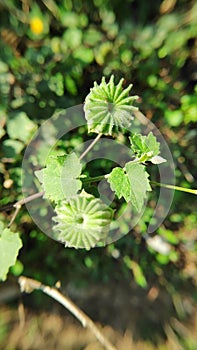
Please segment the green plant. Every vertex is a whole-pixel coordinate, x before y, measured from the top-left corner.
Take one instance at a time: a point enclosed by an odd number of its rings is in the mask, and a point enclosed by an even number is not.
[[[137,96],[129,96],[130,86],[124,90],[122,78],[116,86],[113,75],[107,84],[104,77],[100,84],[95,83],[85,100],[84,109],[89,133],[98,133],[96,137],[79,157],[73,152],[66,154],[56,155],[54,151],[47,157],[45,167],[35,172],[36,176],[41,184],[42,191],[34,194],[27,198],[16,203],[16,212],[11,221],[11,226],[22,204],[42,196],[51,201],[55,211],[53,233],[53,238],[62,242],[66,247],[83,248],[88,250],[96,246],[104,246],[109,243],[108,238],[111,229],[116,222],[116,213],[120,208],[119,201],[122,197],[127,203],[131,203],[134,213],[140,213],[148,196],[148,192],[152,191],[151,184],[179,190],[197,194],[196,190],[189,189],[167,184],[158,183],[149,179],[149,174],[147,170],[147,164],[161,164],[167,162],[160,154],[160,144],[151,131],[148,135],[132,132],[136,108],[133,103]],[[82,160],[95,146],[103,135],[112,137],[124,136],[124,140],[129,146],[130,152],[130,159],[121,167],[114,167],[107,173],[93,177],[88,176],[86,172],[82,173]],[[94,184],[105,179],[117,198],[111,207],[95,196],[94,187],[87,187],[87,185]],[[8,229],[1,232],[0,241],[2,245],[6,238],[14,247],[15,251],[11,254],[16,257],[17,253],[21,246],[20,238],[12,233]],[[5,279],[9,267],[12,262],[6,258],[2,263],[1,279]],[[17,238],[17,244],[13,244]]]
[[[80,161],[82,174],[71,177],[72,188],[80,185],[90,196],[92,195],[112,208],[112,234],[107,236],[112,243],[101,249],[64,249],[64,246],[48,238],[44,232],[55,239],[55,231],[52,235],[34,223],[34,217],[28,213],[29,209],[36,210],[47,224],[46,214],[48,201],[52,203],[54,218],[56,214],[54,210],[62,210],[55,202],[43,198],[26,203],[38,189],[42,191],[38,179],[32,176],[32,189],[22,193],[21,166],[26,148],[29,144],[34,133],[52,115],[84,101],[94,81],[99,82],[103,74],[108,80],[111,74],[115,74],[117,83],[122,76],[124,80],[124,87],[134,82],[133,94],[141,96],[135,105],[140,104],[140,109],[160,130],[168,144],[174,161],[176,183],[185,188],[195,187],[196,149],[195,139],[196,105],[195,45],[197,32],[196,13],[196,2],[192,0],[164,1],[148,3],[144,0],[109,1],[101,0],[48,1],[8,1],[0,0],[0,7],[0,147],[0,218],[4,226],[13,218],[10,228],[23,244],[15,265],[10,268],[8,278],[24,274],[54,286],[58,278],[65,285],[72,284],[76,288],[81,288],[94,283],[106,283],[115,278],[122,288],[127,284],[137,284],[144,288],[145,294],[154,283],[161,289],[165,287],[172,301],[174,295],[173,288],[183,301],[184,285],[189,290],[196,289],[196,229],[195,202],[191,196],[179,191],[173,194],[174,184],[169,178],[167,186],[173,190],[159,189],[158,184],[166,181],[159,179],[159,170],[168,166],[169,162],[156,166],[151,166],[151,162],[147,161],[145,171],[150,174],[148,181],[157,180],[157,187],[151,182],[152,191],[147,191],[142,211],[146,208],[142,216],[139,212],[132,223],[134,211],[130,201],[105,193],[105,189],[110,186],[105,177],[100,182],[101,176],[117,172],[122,178],[125,164],[136,158],[130,147],[129,132],[123,129],[118,131],[116,125],[112,129],[112,135],[117,142],[127,146],[131,152],[131,157],[118,163],[112,161],[96,159],[91,162],[91,156],[100,146],[98,141],[93,150],[87,153],[87,157]],[[88,133],[85,125],[59,141],[51,156],[65,156],[74,152],[78,159],[84,150],[78,146],[82,143],[90,140],[94,134]],[[162,208],[165,204],[165,197],[154,216],[156,205],[163,190],[173,198],[170,211],[163,222],[154,233],[147,235],[151,223],[156,226],[159,215],[163,216]],[[28,171],[44,168],[49,161],[44,141],[30,160]],[[53,126],[43,135],[43,140],[52,144],[56,143]],[[142,134],[136,124],[135,110],[131,110],[134,117],[131,121],[132,133]],[[2,230],[1,251],[5,252],[5,234]],[[113,233],[119,228],[118,241],[113,241]],[[13,212],[13,202],[17,208],[18,215],[14,218]],[[14,253],[7,268],[16,261]],[[168,160],[163,148],[161,144],[161,155]],[[87,182],[97,174],[97,182]],[[159,335],[155,328],[148,335]],[[103,135],[100,141],[104,144],[107,136]],[[57,225],[56,221],[49,220],[50,225]],[[39,302],[39,298],[35,297],[36,304],[43,307]],[[122,222],[117,220],[125,212]],[[121,186],[118,193],[119,197],[123,192]],[[159,142],[162,140],[153,132]],[[68,186],[63,190],[68,194]],[[96,242],[96,246],[105,244]]]

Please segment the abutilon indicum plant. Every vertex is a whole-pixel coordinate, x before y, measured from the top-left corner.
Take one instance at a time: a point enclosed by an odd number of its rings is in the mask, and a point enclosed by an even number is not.
[[[79,156],[74,152],[67,154],[56,155],[52,154],[47,157],[45,167],[34,172],[43,190],[38,194],[49,200],[54,210],[53,223],[53,237],[68,247],[87,250],[99,246],[104,246],[109,242],[108,237],[113,223],[116,219],[116,208],[105,203],[92,192],[87,190],[87,184],[96,183],[105,178],[116,199],[115,204],[120,200],[130,204],[135,213],[141,212],[148,197],[152,184],[168,188],[197,194],[197,190],[187,189],[173,185],[158,183],[151,180],[146,166],[151,163],[157,165],[167,161],[160,154],[160,143],[151,130],[147,135],[137,132],[132,127],[135,120],[135,114],[138,109],[134,104],[138,97],[130,95],[132,84],[123,89],[123,78],[116,85],[113,75],[107,83],[104,76],[99,85],[96,81],[84,101],[84,111],[88,133],[98,134],[86,150]],[[82,160],[101,138],[108,136],[114,138],[121,134],[126,138],[132,155],[130,160],[125,162],[124,166],[114,166],[109,173],[89,178],[82,170]],[[9,242],[12,246],[8,255],[2,262],[0,256],[0,278],[5,280],[9,267],[13,265],[22,243],[18,233],[13,234],[10,229],[2,227],[2,233],[0,233],[0,248],[6,250]],[[27,199],[17,203],[18,207],[31,199]],[[37,197],[36,193],[33,197]]]
[[[54,209],[56,214],[53,219],[54,223],[54,237],[64,243],[67,247],[82,248],[88,249],[98,246],[103,246],[106,244],[112,220],[115,212],[101,200],[86,192],[83,187],[84,183],[91,182],[95,182],[94,178],[83,178],[81,161],[87,151],[78,158],[74,152],[70,154],[56,157],[49,157],[46,163],[46,167],[36,172],[36,175],[41,183],[44,192],[44,196],[49,199],[54,203]],[[129,130],[134,118],[134,113],[137,109],[133,102],[139,97],[128,95],[133,85],[129,85],[125,90],[123,87],[123,80],[122,78],[116,86],[114,82],[114,76],[111,76],[108,84],[103,76],[100,84],[94,83],[94,87],[90,91],[85,100],[84,107],[85,117],[87,121],[88,133],[94,133],[98,134],[96,138],[88,150],[88,152],[103,135],[112,137],[125,130]],[[136,133],[129,137],[130,146],[135,156],[131,161],[126,163],[124,167],[116,167],[108,174],[103,175],[103,179],[106,179],[112,189],[119,200],[122,196],[126,202],[130,202],[137,212],[141,211],[147,196],[147,192],[151,190],[149,175],[146,169],[145,162],[148,161],[156,164],[166,161],[162,157],[158,157],[160,150],[160,145],[151,131],[146,137]],[[63,179],[65,179],[66,186],[62,186]]]

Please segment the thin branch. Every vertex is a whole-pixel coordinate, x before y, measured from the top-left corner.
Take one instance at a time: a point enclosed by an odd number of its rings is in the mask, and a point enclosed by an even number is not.
[[[20,210],[22,206],[23,205],[36,199],[43,196],[44,195],[44,191],[42,192],[38,192],[34,194],[20,200],[13,204],[12,207],[16,208],[15,209],[15,211],[8,225],[8,227],[10,227],[14,221]]]
[[[182,157],[179,157],[177,160],[178,165],[182,172],[186,180],[190,183],[194,182],[194,178],[192,174],[191,174],[186,166],[183,162]]]
[[[19,280],[20,287],[22,292],[30,293],[34,290],[40,290],[54,299],[62,305],[69,311],[80,321],[83,326],[89,328],[91,331],[96,337],[100,343],[104,346],[106,350],[117,350],[107,339],[91,319],[77,306],[67,297],[60,293],[56,288],[47,286],[36,280],[28,278],[24,276],[20,276],[18,282]]]
[[[18,306],[19,325],[19,328],[22,330],[24,328],[25,322],[25,312],[24,305],[21,301],[21,299]]]
[[[15,207],[16,208],[14,212],[8,225],[9,228],[13,223],[21,208],[21,205],[20,204]]]
[[[102,133],[98,134],[97,136],[93,141],[82,154],[79,158],[81,160],[84,158],[87,153],[91,150],[101,137],[102,135]]]
[[[43,196],[44,195],[44,191],[40,192],[38,192],[25,198],[24,198],[21,200],[15,203],[14,207],[17,207],[17,205],[23,205],[29,202],[33,201],[33,200]]]

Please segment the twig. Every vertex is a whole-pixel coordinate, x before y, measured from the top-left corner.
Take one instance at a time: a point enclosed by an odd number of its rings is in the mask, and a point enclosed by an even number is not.
[[[24,276],[20,276],[18,282],[19,280],[20,287],[22,292],[30,293],[34,290],[40,290],[54,299],[61,304],[68,310],[80,321],[83,326],[89,328],[91,331],[96,337],[100,343],[104,346],[106,350],[117,350],[107,339],[91,319],[77,306],[67,297],[60,293],[56,288],[47,286],[36,280],[28,278]]]
[[[15,219],[18,214],[19,210],[20,212],[21,206],[20,204],[16,206],[14,204],[15,209],[16,208],[14,212],[8,225],[9,228],[13,223]]]
[[[186,166],[183,162],[184,157],[183,159],[183,157],[179,157],[177,160],[179,168],[180,168],[186,180],[190,183],[194,182],[194,178],[192,174],[191,174]]]
[[[19,328],[22,330],[24,328],[25,322],[25,310],[24,305],[20,300],[18,307],[19,323]]]
[[[18,205],[22,205],[21,206],[29,202],[33,201],[33,200],[43,196],[44,195],[44,191],[40,192],[38,192],[34,194],[24,198],[20,200],[13,205],[13,207],[17,207]]]
[[[82,154],[79,158],[81,161],[85,156],[93,147],[98,141],[102,135],[102,133],[98,134],[97,136],[93,141]]]
[[[39,192],[22,199],[18,201],[14,204],[11,206],[15,208],[15,211],[8,225],[8,227],[10,227],[14,221],[16,217],[22,206],[23,205],[38,198],[43,196],[44,194],[44,190],[43,192]]]

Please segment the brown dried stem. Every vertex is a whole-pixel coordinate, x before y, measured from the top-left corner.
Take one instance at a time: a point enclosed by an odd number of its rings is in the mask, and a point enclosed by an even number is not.
[[[36,280],[28,278],[24,276],[20,276],[22,277],[19,277],[19,281],[20,287],[22,292],[30,293],[34,290],[40,290],[54,299],[62,305],[68,310],[80,321],[83,326],[83,327],[87,327],[96,337],[100,343],[104,346],[106,350],[117,350],[108,340],[103,334],[100,330],[90,318],[77,306],[66,296],[59,292],[56,288],[47,286]]]

